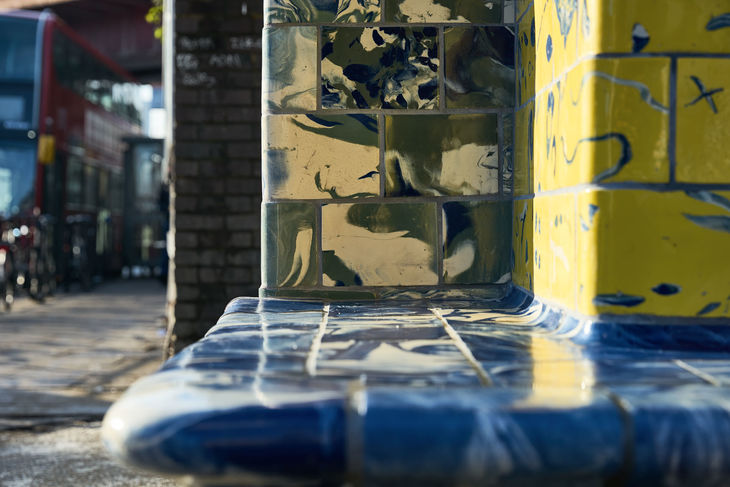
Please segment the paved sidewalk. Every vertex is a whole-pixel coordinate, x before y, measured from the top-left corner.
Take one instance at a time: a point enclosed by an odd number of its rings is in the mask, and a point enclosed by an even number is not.
[[[135,380],[156,370],[161,362],[164,327],[165,289],[156,281],[119,281],[101,284],[91,292],[60,293],[43,304],[37,304],[28,299],[18,299],[10,313],[0,313],[0,486],[176,486],[178,482],[152,477],[118,465],[109,458],[99,440],[99,423],[109,405]]]

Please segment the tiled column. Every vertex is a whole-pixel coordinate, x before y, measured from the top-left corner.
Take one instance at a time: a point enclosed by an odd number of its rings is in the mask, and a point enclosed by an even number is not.
[[[514,8],[511,2],[471,0],[439,0],[432,2],[401,0],[327,1],[269,0],[265,6],[263,101],[263,170],[262,295],[291,296],[375,297],[501,293],[510,281],[510,247],[514,89]]]
[[[730,3],[720,0],[697,2],[613,0],[539,0],[532,3],[518,2],[518,92],[513,249],[515,257],[514,282],[541,297],[583,315],[640,315],[656,321],[655,316],[704,318],[730,316],[730,68]]]

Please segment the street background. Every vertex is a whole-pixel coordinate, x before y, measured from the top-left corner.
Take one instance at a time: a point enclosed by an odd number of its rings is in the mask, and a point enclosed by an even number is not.
[[[60,293],[40,305],[27,298],[18,299],[10,313],[0,313],[0,487],[47,486],[180,486],[173,480],[158,478],[123,467],[111,459],[101,443],[99,435],[100,422],[109,406],[135,380],[156,370],[162,362],[162,348],[165,331],[165,288],[155,280],[119,280],[100,284],[90,292]]]

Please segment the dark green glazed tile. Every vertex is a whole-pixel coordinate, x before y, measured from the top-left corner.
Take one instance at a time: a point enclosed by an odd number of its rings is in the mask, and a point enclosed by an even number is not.
[[[269,199],[311,199],[378,196],[380,192],[378,126],[376,117],[367,115],[342,115],[322,116],[308,115],[272,115],[265,118],[265,128],[263,132],[264,160],[264,194]]]
[[[502,116],[503,145],[502,148],[502,189],[503,193],[508,195],[512,193],[513,185],[513,175],[514,161],[513,157],[514,145],[514,116],[510,114]]]
[[[385,286],[434,285],[438,283],[436,263],[437,237],[436,208],[434,203],[411,203],[405,204],[389,203],[358,203],[354,204],[325,204],[322,208],[323,285],[328,286]]]
[[[494,194],[498,192],[498,163],[499,158],[498,139],[498,114],[464,114],[460,115],[402,115],[386,116],[385,122],[386,174],[386,196],[426,196]]]
[[[494,27],[452,27],[445,29],[445,58],[446,107],[451,108],[514,108],[515,75],[514,70],[514,34],[509,28],[496,26]]]
[[[317,284],[318,261],[317,262],[315,206],[304,203],[270,203],[262,206],[265,233],[263,249],[264,280],[263,287],[282,287],[313,286]]]
[[[322,27],[321,73],[322,77],[322,108],[389,108],[432,109],[438,107],[438,30],[433,27],[407,28],[399,27],[366,28],[356,27]]]
[[[485,23],[500,23],[503,18],[503,0],[488,1],[480,0],[389,0],[386,4],[386,20],[398,22],[462,22]]]
[[[270,111],[275,112],[282,110],[303,110],[312,111],[317,108],[316,103],[317,76],[316,72],[317,54],[316,40],[317,28],[313,26],[298,26],[294,27],[274,27],[265,29],[263,35],[264,39],[263,90],[263,100]]]
[[[379,21],[381,9],[380,0],[266,0],[265,4],[267,23],[296,23],[300,22],[313,23],[350,22],[366,23]]]
[[[471,284],[504,282],[509,280],[511,248],[511,201],[499,202],[452,202],[443,204],[443,216],[445,225],[443,275],[445,283]]]

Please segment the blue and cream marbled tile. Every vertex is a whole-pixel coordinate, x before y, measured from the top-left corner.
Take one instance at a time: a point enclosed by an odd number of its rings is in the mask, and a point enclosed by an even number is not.
[[[503,0],[495,0],[487,2],[480,0],[389,0],[386,4],[386,20],[405,23],[454,22],[499,23],[503,20]]]
[[[264,110],[275,112],[283,110],[290,110],[311,111],[316,109],[317,71],[317,28],[313,26],[293,26],[291,27],[275,27],[264,29],[263,36],[263,85],[262,94]]]
[[[265,15],[268,23],[312,23],[349,22],[366,23],[379,21],[381,16],[381,0],[360,0],[356,1],[346,0],[265,0]]]
[[[512,113],[507,115],[502,115],[502,146],[501,150],[502,160],[502,193],[506,195],[511,195],[513,190],[514,156],[514,122],[515,118]]]
[[[263,264],[262,277],[264,287],[281,287],[312,286],[317,284],[318,262],[316,240],[316,223],[315,206],[304,203],[271,203],[262,205],[263,234],[264,240],[262,247],[262,260]]]
[[[496,194],[499,190],[498,114],[469,114],[465,115],[403,115],[385,116],[385,142],[386,186],[385,191],[387,196],[427,196]]]
[[[445,283],[472,284],[483,284],[510,281],[510,254],[511,202],[451,202],[443,204],[444,243],[443,279]]]
[[[350,27],[322,27],[321,75],[322,103],[323,108],[391,108],[432,109],[438,107],[438,30],[433,27],[386,27],[372,28]]]
[[[378,196],[380,186],[378,136],[378,123],[375,117],[367,115],[342,115],[322,116],[308,115],[271,115],[264,118],[265,128],[263,132],[264,162],[264,197],[268,199],[306,199]]]
[[[445,30],[445,69],[446,103],[447,108],[513,108],[515,103],[515,76],[514,33],[510,28],[498,26],[492,27],[450,27]]]
[[[359,203],[355,204],[327,204],[322,207],[323,284],[327,286],[378,286],[401,285],[433,285],[438,283],[436,268],[437,231],[436,224],[436,208],[434,203]]]

